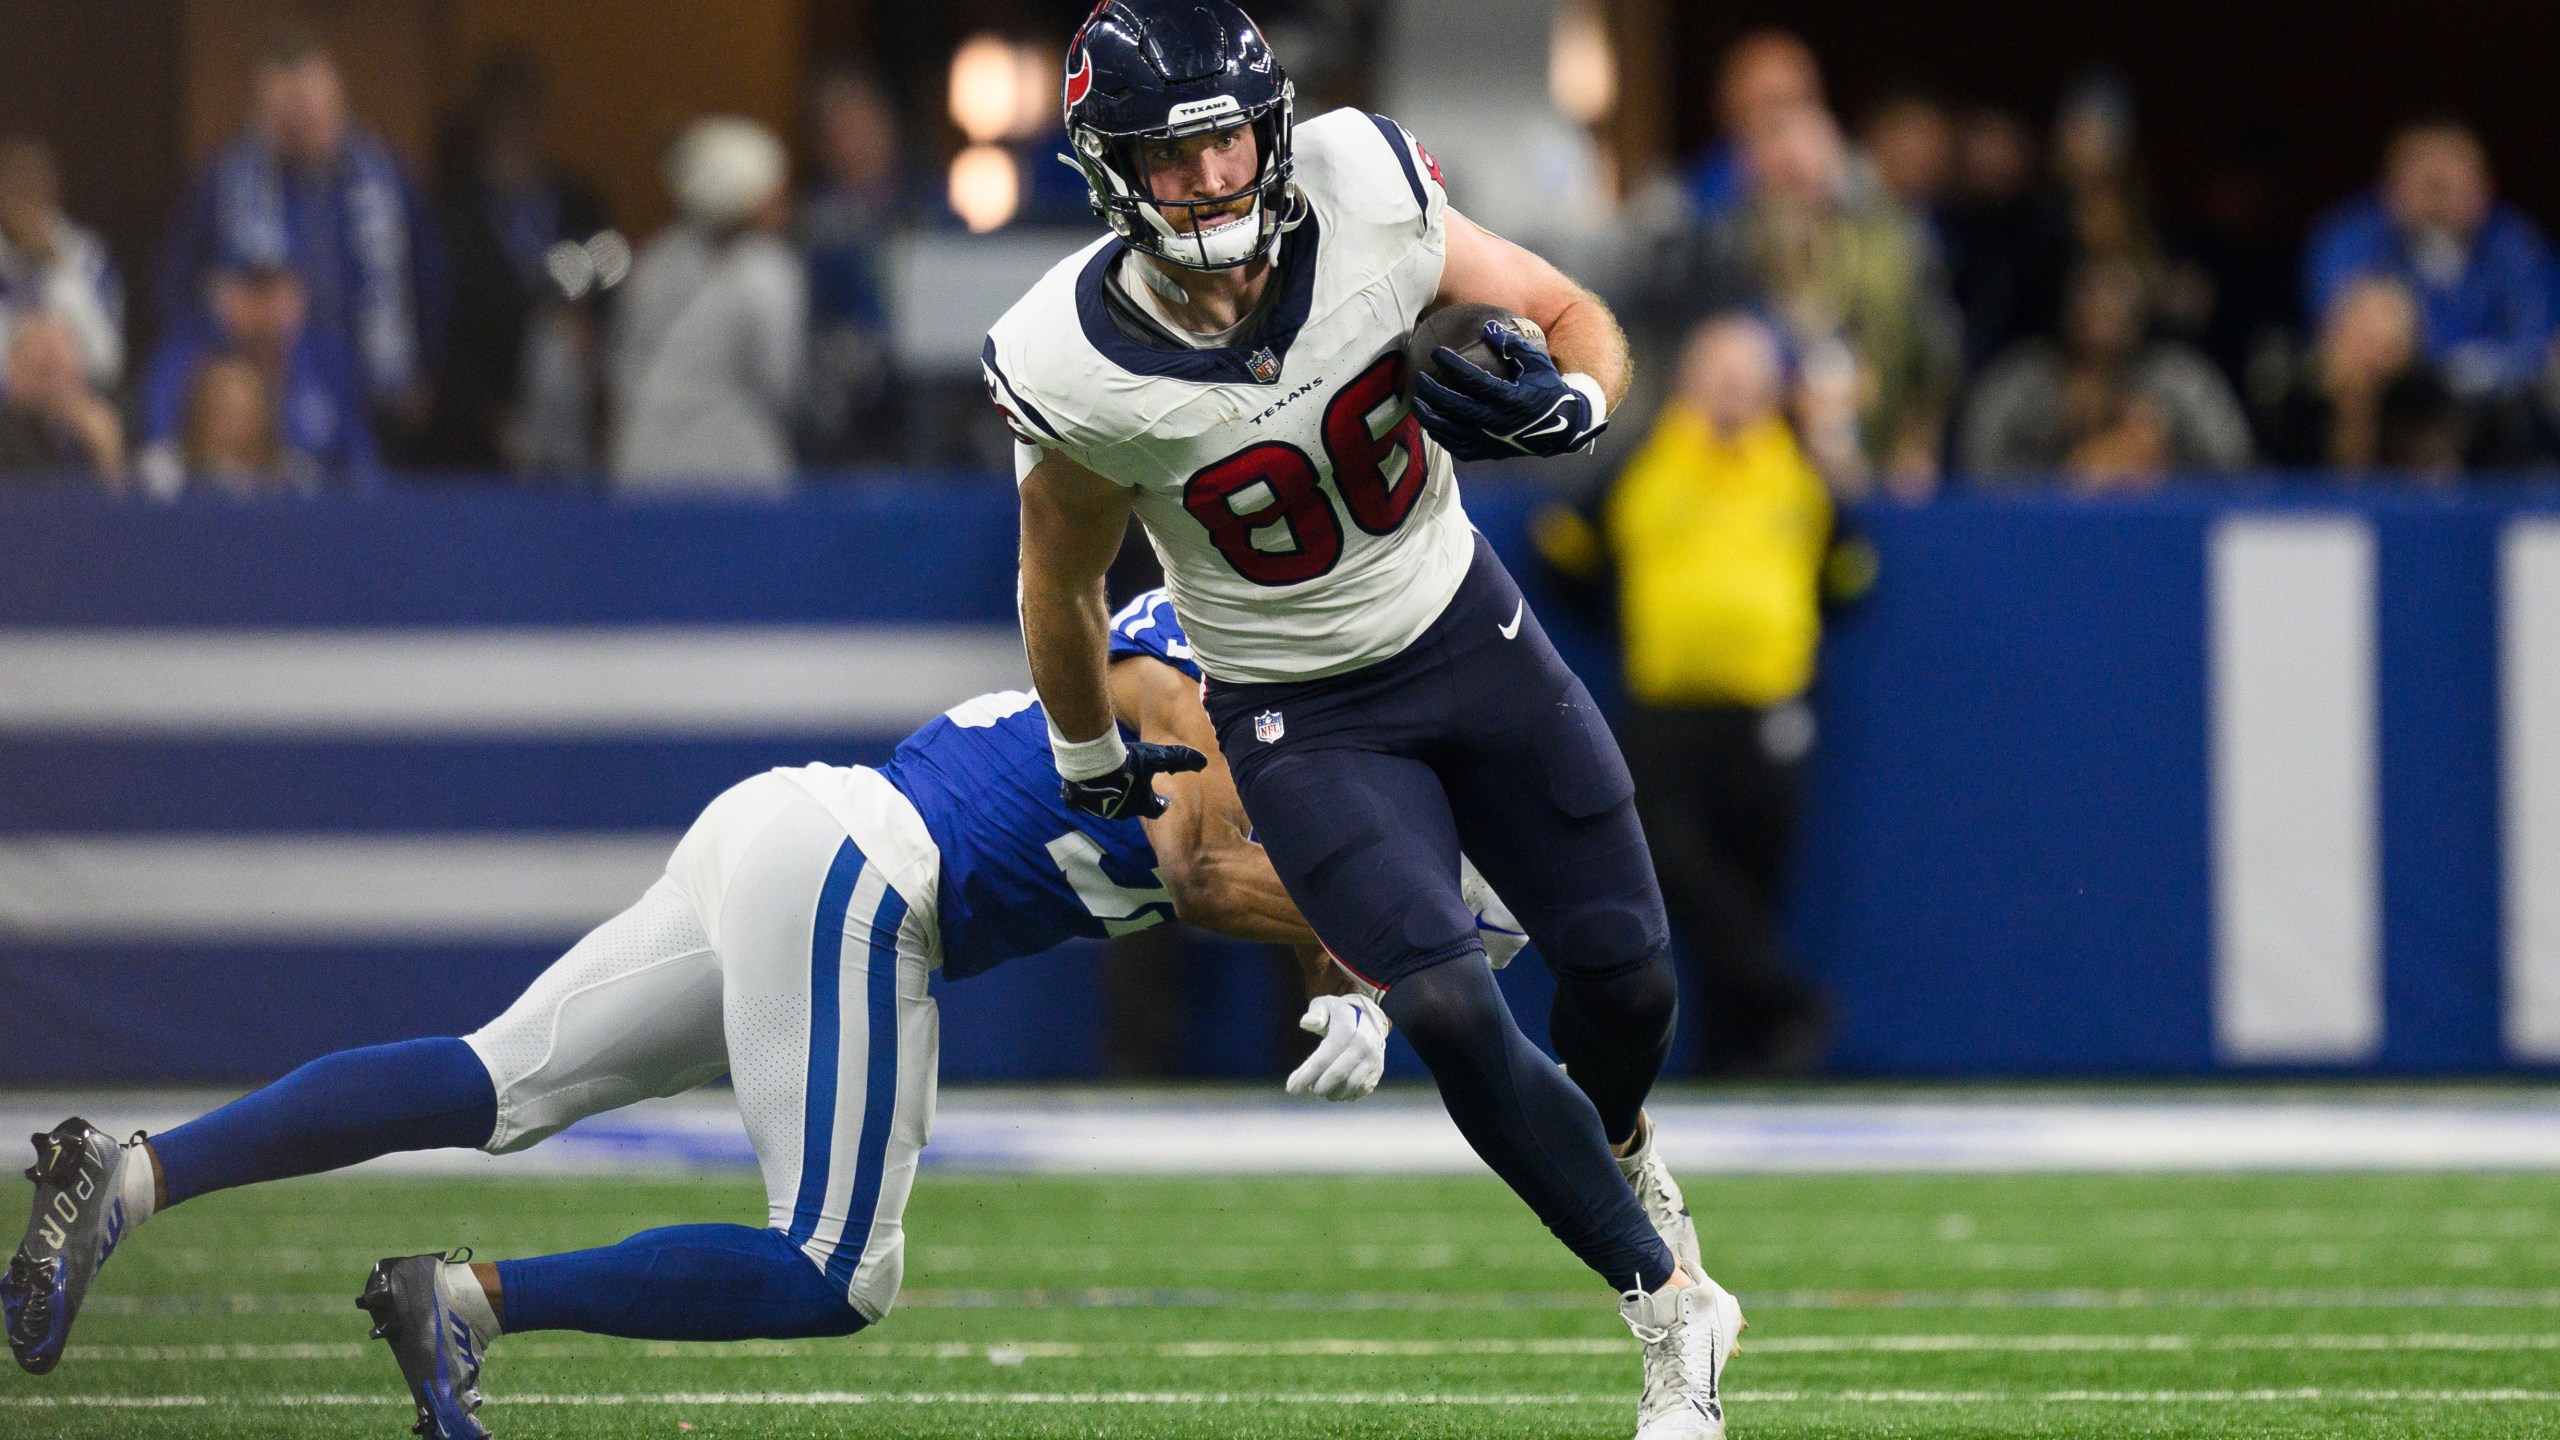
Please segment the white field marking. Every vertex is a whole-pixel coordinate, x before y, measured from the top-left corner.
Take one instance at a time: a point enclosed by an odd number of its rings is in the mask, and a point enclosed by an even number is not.
[[[1793,1290],[1742,1294],[1749,1309],[2040,1311],[2049,1310],[2414,1309],[2560,1310],[2560,1288],[2439,1287],[2367,1288],[2133,1289],[1986,1290]],[[902,1291],[898,1304],[908,1310],[1218,1309],[1304,1312],[1591,1311],[1601,1303],[1591,1292],[1251,1292],[1214,1289],[1118,1287],[1018,1290],[918,1287]],[[187,1295],[93,1295],[83,1304],[86,1314],[123,1316],[334,1314],[347,1303],[340,1293],[230,1293]]]
[[[2172,1289],[2130,1287],[2035,1290],[1854,1290],[1808,1289],[1744,1294],[1745,1305],[1776,1309],[1857,1310],[1902,1309],[2022,1310],[2325,1309],[2560,1309],[2560,1288],[2444,1287],[2255,1287],[2224,1289]]]
[[[75,1351],[84,1361],[95,1363],[178,1363],[280,1361],[297,1362],[357,1359],[371,1347],[365,1342],[269,1342],[172,1345],[123,1344],[81,1345]]]
[[[1633,1353],[1633,1342],[1623,1337],[1433,1340],[1324,1338],[1270,1341],[1189,1341],[1149,1343],[1030,1341],[891,1342],[853,1347],[821,1342],[749,1341],[710,1345],[673,1342],[511,1341],[500,1352],[513,1359],[569,1360],[644,1357],[695,1360],[764,1360],[828,1355],[839,1362],[870,1360],[983,1361],[1001,1365],[1033,1360],[1127,1359],[1408,1358],[1491,1356],[1604,1357]],[[2199,1336],[2172,1333],[2023,1335],[1961,1334],[1779,1336],[1750,1340],[1751,1356],[1883,1353],[2015,1352],[2193,1353],[2203,1351],[2497,1352],[2560,1350],[2560,1333],[2332,1333]],[[298,1362],[360,1359],[374,1350],[370,1343],[349,1341],[170,1345],[101,1345],[80,1347],[80,1358],[92,1363]]]
[[[83,1315],[149,1316],[184,1315],[284,1315],[333,1314],[347,1306],[347,1297],[337,1293],[254,1293],[234,1292],[179,1295],[91,1295],[82,1303]]]
[[[2560,1391],[2513,1388],[2471,1389],[2381,1389],[2302,1387],[2298,1388],[2124,1391],[2062,1390],[2040,1392],[1887,1390],[1867,1391],[1730,1391],[1726,1397],[1737,1403],[1765,1404],[1788,1403],[1881,1405],[1912,1404],[2191,1405],[2294,1403],[2373,1404],[2474,1404],[2549,1403],[2560,1400]]]
[[[869,1392],[814,1390],[789,1391],[625,1393],[593,1392],[491,1396],[488,1403],[496,1407],[746,1406],[808,1408],[878,1405],[1082,1405],[1087,1404],[1205,1406],[1239,1405],[1512,1407],[1623,1404],[1623,1395],[1402,1392],[1187,1392],[1165,1391],[1071,1392]],[[406,1397],[395,1394],[314,1393],[261,1396],[158,1395],[0,1396],[0,1409],[104,1408],[115,1409],[208,1408],[246,1409],[410,1405]]]
[[[490,1397],[493,1408],[662,1406],[681,1407],[1029,1406],[1082,1405],[1526,1408],[1624,1404],[1622,1394],[1413,1392],[971,1391],[868,1392],[798,1391],[531,1394]],[[2546,1404],[2560,1402],[2560,1391],[2517,1388],[2405,1389],[2299,1387],[2255,1389],[2002,1391],[1994,1390],[1782,1390],[1729,1392],[1728,1399],[1745,1404],[1923,1405],[1934,1404],[2145,1405],[2218,1405],[2288,1403],[2373,1404]],[[396,1394],[311,1393],[264,1396],[154,1395],[0,1396],[0,1409],[100,1408],[104,1409],[405,1407],[411,1402]]]
[[[1746,1308],[1841,1310],[1959,1309],[1992,1311],[2238,1309],[2560,1309],[2560,1288],[2449,1287],[2371,1288],[2271,1287],[2236,1289],[2127,1289],[1803,1290],[1741,1293]],[[1207,1289],[1104,1287],[1021,1291],[922,1287],[902,1291],[900,1305],[920,1309],[1062,1309],[1197,1308],[1300,1311],[1589,1311],[1595,1304],[1589,1292],[1260,1292]]]
[[[1747,1341],[1744,1349],[1754,1357],[1779,1354],[1942,1352],[2059,1352],[2332,1351],[2479,1352],[2560,1350],[2560,1333],[2278,1334],[2198,1337],[2180,1334],[2111,1335],[2099,1334],[2029,1335],[1958,1334],[1858,1336],[1781,1336]]]
[[[2236,1237],[2161,1242],[2148,1248],[2152,1258],[2253,1260],[2269,1268],[2334,1269],[2356,1263],[2363,1252],[2388,1246],[2438,1254],[2442,1263],[2483,1269],[2505,1256],[2519,1261],[2560,1256],[2560,1246],[2534,1243],[2540,1235],[2466,1241],[2443,1238],[2363,1235],[2338,1244]],[[367,1269],[376,1257],[372,1248],[287,1246],[152,1246],[134,1250],[139,1266],[168,1274],[231,1273],[245,1266],[269,1274],[308,1274]],[[1554,1256],[1552,1243],[1458,1245],[1417,1242],[1403,1245],[1335,1245],[1329,1253],[1353,1270],[1445,1270],[1464,1262],[1476,1269],[1539,1269]],[[1830,1257],[1908,1255],[1915,1242],[1906,1237],[1870,1240],[1810,1238],[1780,1244],[1745,1240],[1718,1247],[1725,1265],[1814,1254]],[[1187,1247],[1185,1254],[1194,1273],[1299,1269],[1304,1263],[1307,1245],[1276,1242],[1255,1245],[1219,1244]],[[1945,1267],[1978,1270],[2052,1270],[2061,1265],[2062,1251],[2056,1244],[2021,1245],[1945,1244],[1932,1253]],[[1138,1269],[1157,1260],[1156,1252],[1068,1246],[1025,1256],[1013,1270],[1063,1274]],[[1001,1268],[1005,1252],[995,1246],[911,1244],[908,1248],[909,1273],[949,1273]]]

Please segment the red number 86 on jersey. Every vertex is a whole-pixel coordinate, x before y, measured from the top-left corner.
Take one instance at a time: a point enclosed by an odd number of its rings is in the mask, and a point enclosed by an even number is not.
[[[1268,587],[1296,584],[1327,574],[1340,560],[1346,534],[1314,460],[1295,444],[1266,440],[1201,469],[1186,482],[1182,499],[1233,569],[1249,580]],[[1369,535],[1388,535],[1403,522],[1420,496],[1427,477],[1420,422],[1408,409],[1381,435],[1373,427],[1373,416],[1400,401],[1405,367],[1400,349],[1381,356],[1328,402],[1321,428],[1324,451],[1343,505],[1354,523]],[[1278,545],[1256,545],[1255,534],[1276,528]]]

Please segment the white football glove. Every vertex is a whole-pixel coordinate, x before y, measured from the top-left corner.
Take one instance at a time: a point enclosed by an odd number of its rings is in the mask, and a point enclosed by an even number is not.
[[[1490,968],[1499,970],[1507,966],[1528,943],[1525,933],[1506,905],[1468,859],[1461,854],[1462,898],[1473,913]]]
[[[1287,1078],[1287,1093],[1316,1095],[1335,1102],[1361,1099],[1373,1092],[1383,1075],[1390,1024],[1376,1003],[1363,995],[1326,995],[1311,999],[1299,1027],[1321,1037],[1312,1054]]]

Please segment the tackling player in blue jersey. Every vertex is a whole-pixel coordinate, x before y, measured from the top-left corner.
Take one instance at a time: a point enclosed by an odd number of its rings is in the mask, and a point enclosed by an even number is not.
[[[1429,152],[1395,120],[1343,108],[1299,122],[1287,73],[1252,20],[1227,0],[1101,0],[1067,49],[1063,120],[1093,207],[1112,232],[1055,266],[992,327],[982,357],[989,392],[1020,440],[1021,607],[1030,661],[1069,798],[1098,815],[1145,813],[1174,753],[1124,746],[1110,719],[1102,578],[1135,515],[1156,552],[1203,672],[1218,748],[1286,890],[1342,963],[1377,988],[1474,1149],[1611,1289],[1645,1353],[1638,1440],[1717,1440],[1725,1431],[1719,1376],[1742,1330],[1741,1306],[1703,1271],[1693,1222],[1652,1146],[1642,1106],[1667,1054],[1677,997],[1666,918],[1624,762],[1604,720],[1463,510],[1451,461],[1566,454],[1589,446],[1630,379],[1626,343],[1607,307],[1542,259],[1458,214]],[[1556,980],[1552,1060],[1524,1038],[1493,982],[1462,898],[1462,845],[1522,918]],[[1460,302],[1492,305],[1535,321],[1552,349],[1488,324],[1494,370],[1436,349],[1431,373],[1408,377],[1405,345],[1426,312]]]
[[[1245,826],[1232,784],[1220,763],[1169,781],[1160,815],[1102,820],[1063,804],[1038,701],[1020,692],[979,696],[925,725],[879,769],[815,766],[760,774],[712,801],[641,901],[579,941],[498,1018],[472,1035],[339,1052],[176,1130],[122,1144],[77,1118],[37,1138],[35,1215],[0,1287],[12,1353],[32,1373],[53,1369],[95,1272],[135,1228],[170,1206],[211,1191],[340,1168],[387,1153],[449,1146],[514,1152],[586,1116],[730,1075],[768,1190],[769,1226],[689,1225],[652,1230],[603,1249],[473,1266],[428,1253],[379,1263],[359,1300],[398,1359],[426,1437],[477,1440],[481,1352],[497,1334],[557,1328],[644,1339],[706,1340],[850,1335],[887,1314],[902,1281],[903,1213],[933,1108],[939,1020],[928,974],[960,979],[1075,937],[1124,933],[1178,917],[1241,938],[1300,944],[1314,995],[1303,1025],[1322,1037],[1288,1088],[1340,1100],[1369,1094],[1384,1067],[1385,1022],[1316,945]],[[1114,626],[1111,689],[1134,746],[1209,743],[1189,647],[1160,591],[1133,600]],[[1520,944],[1497,900],[1478,890],[1496,943]]]

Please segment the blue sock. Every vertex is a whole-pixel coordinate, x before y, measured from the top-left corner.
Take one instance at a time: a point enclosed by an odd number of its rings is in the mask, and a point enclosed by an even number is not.
[[[498,1263],[503,1328],[509,1333],[553,1328],[639,1339],[699,1341],[828,1337],[852,1334],[868,1323],[846,1298],[780,1231],[722,1224],[696,1224],[648,1230],[610,1247]]]
[[[413,1150],[484,1145],[495,1131],[497,1105],[492,1079],[474,1051],[460,1039],[432,1038],[340,1052],[317,1059],[264,1088],[150,1140],[159,1161],[169,1204],[225,1188],[338,1169],[381,1155]]]

